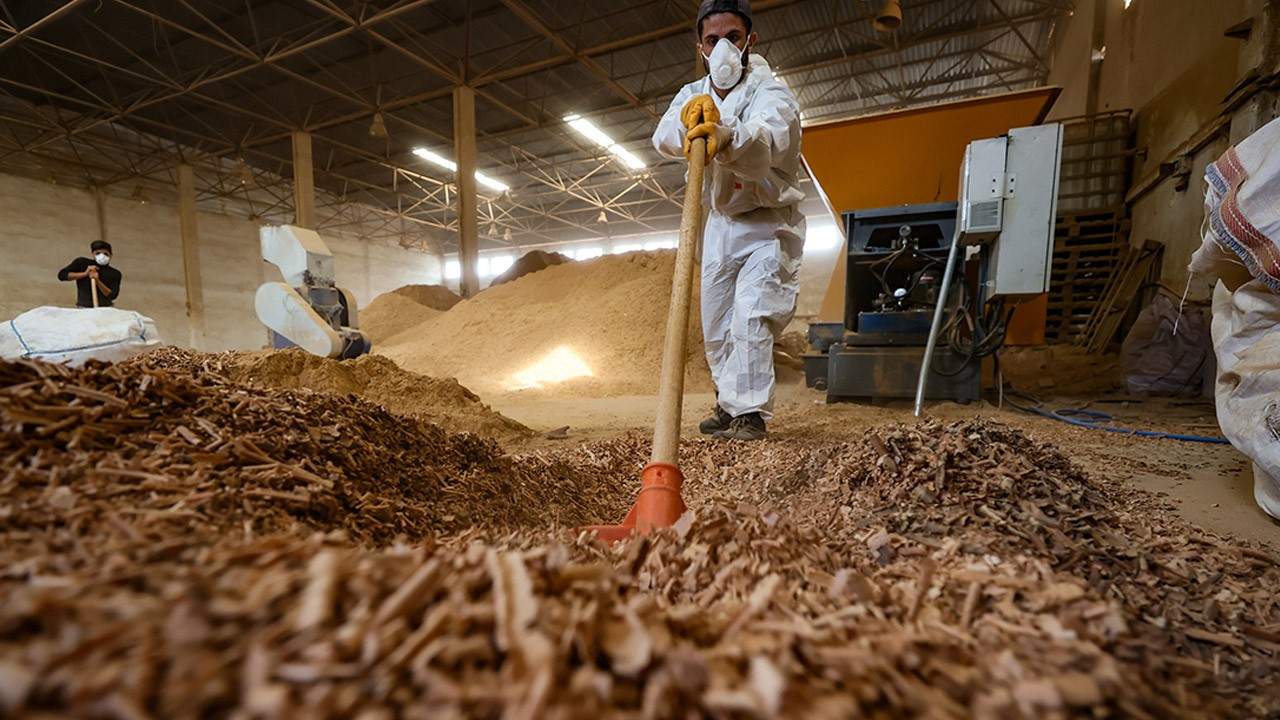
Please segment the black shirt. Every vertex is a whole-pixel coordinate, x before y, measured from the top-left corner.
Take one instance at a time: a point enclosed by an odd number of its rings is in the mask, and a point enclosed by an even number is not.
[[[118,270],[109,266],[98,266],[99,278],[111,291],[109,298],[105,293],[98,292],[99,307],[111,307],[119,295],[122,277],[122,273]],[[87,277],[76,280],[77,290],[77,306],[84,308],[94,308],[91,285],[92,279]],[[95,260],[90,258],[78,257],[58,273],[58,280],[67,281],[69,273],[78,273],[83,272],[91,266],[96,266]]]

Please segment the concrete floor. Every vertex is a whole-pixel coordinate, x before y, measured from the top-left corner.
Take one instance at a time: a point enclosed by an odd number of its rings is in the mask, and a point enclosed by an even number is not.
[[[984,417],[1022,429],[1037,441],[1052,444],[1096,478],[1164,496],[1183,519],[1219,534],[1280,545],[1280,524],[1261,511],[1253,501],[1251,465],[1234,447],[1138,437],[1081,428],[983,402],[966,406],[943,402],[929,408],[928,416],[947,421]],[[631,432],[651,433],[656,397],[566,398],[543,392],[521,392],[485,398],[493,408],[541,432],[569,425],[568,440],[532,440],[525,448],[607,439]],[[879,405],[845,403],[828,406],[824,395],[793,381],[779,386],[774,421],[769,425],[772,438],[783,441],[789,438],[827,438],[835,442],[863,436],[870,427],[914,422],[908,401]],[[1218,436],[1212,403],[1206,400],[1180,401],[1168,399],[1137,400],[1116,396],[1086,399],[1060,398],[1044,403],[1049,408],[1087,408],[1113,415],[1119,426],[1178,433]],[[687,438],[697,434],[697,424],[713,405],[713,394],[686,394],[683,430]]]

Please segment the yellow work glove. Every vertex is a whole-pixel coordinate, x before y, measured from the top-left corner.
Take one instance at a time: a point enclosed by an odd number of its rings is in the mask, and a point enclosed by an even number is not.
[[[720,148],[720,141],[719,137],[722,129],[717,122],[704,122],[689,130],[684,141],[684,153],[687,159],[691,152],[692,140],[699,138],[706,138],[706,164],[710,164],[715,155]]]
[[[686,103],[681,112],[681,120],[687,131],[707,122],[715,123],[720,121],[720,113],[711,96],[706,94],[701,94],[693,97]]]

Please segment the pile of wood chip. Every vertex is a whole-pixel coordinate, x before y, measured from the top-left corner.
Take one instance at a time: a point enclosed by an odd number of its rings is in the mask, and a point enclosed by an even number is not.
[[[167,372],[129,363],[71,368],[22,360],[0,363],[0,458],[0,526],[15,537],[80,542],[120,534],[162,543],[192,532],[253,536],[271,532],[343,529],[357,542],[376,544],[487,525],[508,528],[544,527],[550,518],[574,526],[626,508],[626,499],[592,469],[536,456],[513,460],[495,442],[468,434],[451,434],[435,425],[393,414],[355,397],[236,384],[212,373]]]
[[[407,415],[445,426],[457,432],[469,432],[510,442],[533,434],[528,428],[492,410],[475,394],[452,378],[435,378],[403,370],[390,359],[377,355],[364,355],[347,361],[316,356],[297,348],[269,351],[231,351],[219,353],[205,353],[166,346],[125,361],[151,370],[165,370],[196,375],[215,375],[224,380],[281,389],[311,390],[341,395],[354,395],[383,407],[396,414]]]
[[[364,403],[309,394],[247,392],[243,386],[114,366],[73,371],[19,362],[0,366],[0,448],[5,458],[0,499],[0,714],[56,713],[131,718],[155,716],[525,718],[853,718],[1263,717],[1279,712],[1280,566],[1267,549],[1220,538],[1178,523],[1147,497],[1129,497],[1083,476],[1063,457],[1002,426],[978,422],[879,428],[855,443],[771,442],[742,447],[694,441],[681,448],[692,512],[665,533],[609,548],[551,527],[567,503],[583,502],[563,524],[620,518],[647,448],[642,438],[625,438],[537,456],[507,457],[495,446],[387,414]],[[524,512],[492,486],[504,472]],[[366,507],[379,501],[392,509],[384,520]],[[326,514],[323,498],[346,504]]]

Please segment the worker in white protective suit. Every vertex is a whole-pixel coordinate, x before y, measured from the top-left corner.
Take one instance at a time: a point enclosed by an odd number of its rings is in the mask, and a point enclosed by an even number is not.
[[[799,187],[801,159],[800,109],[794,95],[776,79],[764,58],[750,51],[756,40],[748,0],[704,0],[697,17],[698,50],[710,75],[685,86],[675,97],[653,135],[654,146],[661,154],[678,159],[688,152],[693,138],[706,137],[708,182],[704,189],[704,206],[710,207],[702,248],[701,315],[707,357],[717,390],[717,405],[712,416],[699,425],[702,432],[720,439],[755,440],[766,438],[765,422],[772,418],[775,382],[772,345],[795,313],[805,222],[798,208],[805,194]]]

